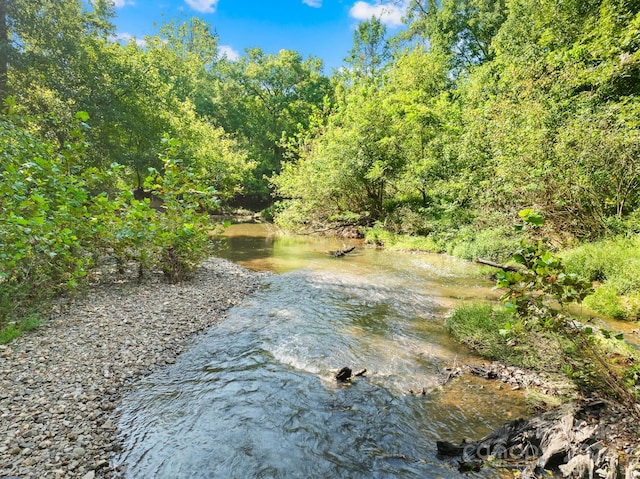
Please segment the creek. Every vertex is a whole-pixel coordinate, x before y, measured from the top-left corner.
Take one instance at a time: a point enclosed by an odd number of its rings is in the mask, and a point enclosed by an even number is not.
[[[477,266],[442,255],[395,253],[366,248],[356,242],[314,237],[284,237],[275,235],[266,224],[233,225],[226,231],[228,247],[219,254],[252,269],[274,272],[265,276],[261,287],[242,304],[231,309],[226,320],[197,338],[175,363],[141,379],[122,400],[120,426],[124,448],[116,461],[126,466],[127,478],[460,478],[456,466],[436,457],[435,440],[459,441],[464,437],[477,439],[502,423],[526,414],[523,394],[467,374],[441,387],[443,368],[476,360],[469,351],[452,340],[443,325],[447,314],[458,304],[495,299],[491,282],[477,277]],[[369,371],[348,384],[337,384],[333,374],[343,366]],[[326,252],[354,245],[357,250],[341,258],[334,258]],[[485,468],[466,477],[496,478],[496,470]]]

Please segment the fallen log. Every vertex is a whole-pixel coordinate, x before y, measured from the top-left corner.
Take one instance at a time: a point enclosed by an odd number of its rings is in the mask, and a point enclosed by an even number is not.
[[[342,250],[332,251],[329,252],[332,256],[337,257],[342,257],[351,252],[355,250],[355,246],[352,247],[347,249]]]
[[[477,263],[494,267],[495,268],[501,269],[505,271],[516,272],[520,271],[520,268],[517,266],[509,265],[505,265],[495,262],[488,260],[478,258],[474,261]]]
[[[366,369],[362,369],[354,373],[352,371],[349,367],[344,367],[338,371],[335,375],[335,379],[340,382],[344,382],[348,381],[353,377],[360,377],[364,376],[367,371]]]

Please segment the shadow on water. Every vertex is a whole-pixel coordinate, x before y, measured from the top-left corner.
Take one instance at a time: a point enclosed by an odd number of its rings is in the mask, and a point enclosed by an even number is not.
[[[204,335],[172,365],[142,380],[122,402],[120,427],[125,448],[117,460],[126,466],[128,477],[197,478],[460,478],[455,466],[436,458],[435,441],[476,437],[524,412],[522,396],[475,378],[457,379],[445,388],[438,386],[440,368],[470,359],[468,353],[448,337],[442,321],[451,305],[461,300],[484,299],[491,293],[486,282],[473,277],[471,265],[438,256],[386,253],[360,248],[346,258],[331,258],[326,251],[343,247],[337,240],[310,238],[281,239],[267,234],[261,225],[242,225],[242,231],[230,231],[230,247],[222,254],[249,267],[265,267],[280,273],[266,278],[262,287],[247,301],[231,310],[227,320]],[[369,374],[346,385],[337,384],[332,375],[346,364],[354,369],[367,368]],[[496,477],[496,471],[488,469],[467,477]]]

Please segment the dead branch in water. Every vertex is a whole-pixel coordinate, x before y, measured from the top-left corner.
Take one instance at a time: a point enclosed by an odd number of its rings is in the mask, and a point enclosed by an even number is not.
[[[477,263],[494,267],[506,271],[517,272],[521,269],[519,267],[510,265],[504,265],[499,263],[479,258],[474,261]]]

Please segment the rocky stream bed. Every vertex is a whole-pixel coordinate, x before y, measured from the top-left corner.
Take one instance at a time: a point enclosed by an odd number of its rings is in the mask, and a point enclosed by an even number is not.
[[[165,284],[160,276],[152,276],[139,285],[133,275],[130,279],[114,276],[97,282],[83,295],[67,302],[60,302],[48,321],[35,331],[24,335],[8,345],[0,346],[0,478],[108,478],[118,476],[118,471],[111,470],[110,457],[117,448],[116,421],[118,399],[133,380],[164,364],[172,363],[194,335],[223,319],[227,310],[242,301],[245,296],[257,287],[260,275],[225,260],[213,258],[204,263],[191,281],[177,285]]]
[[[0,348],[0,478],[79,478],[86,479],[123,477],[126,472],[112,468],[111,458],[119,448],[117,429],[119,399],[136,379],[163,365],[172,363],[197,334],[222,320],[229,308],[239,303],[258,286],[262,273],[254,273],[226,260],[212,258],[200,266],[192,280],[179,285],[166,284],[159,275],[149,277],[140,285],[134,275],[125,277],[105,274],[81,296],[60,301],[48,320],[39,328]],[[472,438],[471,442],[440,442],[437,447],[444,460],[460,465],[460,471],[483,467],[497,459],[495,466],[520,469],[520,477],[548,477],[544,469],[554,469],[557,477],[603,478],[640,478],[640,448],[636,418],[623,408],[603,401],[566,404],[557,410],[510,422],[483,438]],[[443,375],[443,387],[458,374],[469,373],[500,381],[512,389],[535,387],[547,395],[557,389],[553,379],[494,364],[479,368],[447,370]],[[524,450],[522,445],[528,446],[534,454],[514,458],[503,453]],[[450,440],[459,440],[453,430]]]

